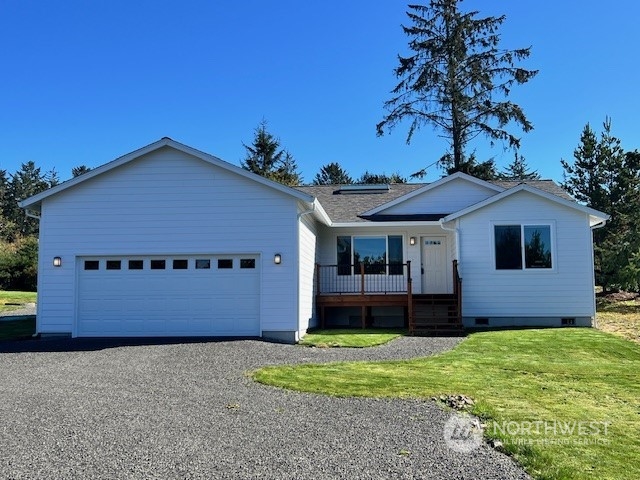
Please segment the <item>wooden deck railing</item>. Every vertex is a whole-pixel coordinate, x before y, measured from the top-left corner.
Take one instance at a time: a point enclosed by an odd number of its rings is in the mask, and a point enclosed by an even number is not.
[[[369,294],[406,293],[411,291],[411,262],[401,263],[366,265],[362,263],[351,265],[316,265],[316,293],[337,295],[344,294]]]

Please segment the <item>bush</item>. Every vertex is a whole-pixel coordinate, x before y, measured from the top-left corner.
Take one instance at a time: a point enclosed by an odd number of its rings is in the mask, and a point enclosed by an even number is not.
[[[38,241],[36,237],[32,236],[17,238],[14,242],[0,242],[0,289],[5,290],[32,291],[36,291],[37,287],[37,273]]]

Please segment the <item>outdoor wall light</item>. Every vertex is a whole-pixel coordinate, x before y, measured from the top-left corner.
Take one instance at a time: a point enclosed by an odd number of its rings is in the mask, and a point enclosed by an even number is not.
[[[416,244],[416,237],[410,237],[409,242],[411,246],[412,244],[412,246]]]
[[[274,256],[274,263],[277,265],[281,264],[282,259],[281,254],[277,253]]]
[[[56,267],[60,267],[62,263],[61,257],[57,256],[53,258],[53,266]]]

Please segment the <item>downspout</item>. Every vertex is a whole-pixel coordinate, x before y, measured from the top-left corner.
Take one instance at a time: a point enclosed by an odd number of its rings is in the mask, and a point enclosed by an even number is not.
[[[593,328],[598,328],[597,319],[596,309],[597,307],[596,302],[595,291],[594,290],[593,299],[593,310],[594,314],[593,321]],[[591,231],[604,227],[607,223],[607,219],[603,219],[602,221],[590,227]],[[593,237],[592,233],[591,242],[592,240],[591,251],[591,265],[594,266],[594,252]],[[595,289],[595,272],[592,268],[592,282]]]
[[[40,220],[41,216],[34,211],[27,209],[25,209],[25,213],[27,217],[33,218],[39,220]]]
[[[441,228],[446,231],[452,232],[455,234],[456,248],[456,259],[459,263],[460,261],[460,232],[458,227],[457,226],[453,228],[449,228],[444,225],[444,218],[439,219],[440,226]],[[456,220],[456,225],[458,224],[458,220]]]
[[[298,241],[298,246],[297,250],[298,258],[296,263],[298,266],[296,269],[296,277],[297,289],[298,293],[296,297],[297,311],[297,324],[295,336],[297,341],[299,340],[300,322],[300,298],[301,294],[300,281],[300,273],[299,262],[301,253],[300,234],[300,221],[302,217],[306,215],[311,214],[316,211],[316,200],[315,197],[310,209],[298,213],[297,218],[297,222],[296,226]],[[315,259],[314,262],[315,265]]]

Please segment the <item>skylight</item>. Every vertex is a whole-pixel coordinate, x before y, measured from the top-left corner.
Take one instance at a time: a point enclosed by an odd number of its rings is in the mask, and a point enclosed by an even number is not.
[[[343,185],[339,187],[338,193],[342,194],[381,193],[385,193],[390,190],[390,186],[387,184],[362,184],[358,185]]]

